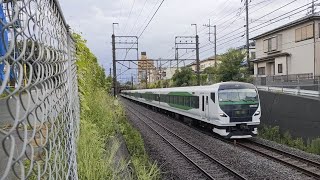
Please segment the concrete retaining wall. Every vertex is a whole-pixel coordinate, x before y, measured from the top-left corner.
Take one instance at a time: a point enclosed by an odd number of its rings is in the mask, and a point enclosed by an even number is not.
[[[305,140],[309,139],[313,139],[320,136],[320,100],[284,94],[262,91],[260,91],[261,109],[262,113],[261,120],[261,124],[264,125],[279,126],[281,131],[284,132],[288,130],[293,137],[301,137]]]

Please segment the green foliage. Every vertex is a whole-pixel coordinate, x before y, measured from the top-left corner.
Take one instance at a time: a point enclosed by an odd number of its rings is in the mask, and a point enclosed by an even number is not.
[[[313,140],[312,139],[311,143],[308,143],[308,152],[318,154],[320,155],[320,138],[317,138]]]
[[[208,75],[206,74],[200,74],[200,84],[203,85],[207,84]]]
[[[120,144],[114,143],[111,147],[107,146],[108,142],[119,132],[123,133],[130,153],[132,156],[132,161],[137,174],[138,179],[145,179],[139,176],[146,177],[150,179],[157,179],[159,176],[159,171],[156,165],[149,162],[145,151],[143,142],[139,132],[133,129],[127,122],[124,113],[123,107],[117,103],[117,100],[107,94],[110,90],[112,80],[111,77],[106,77],[103,68],[98,63],[96,58],[87,47],[84,40],[78,34],[74,34],[74,39],[76,40],[78,77],[79,90],[81,103],[81,108],[80,117],[81,121],[80,132],[80,137],[78,141],[78,150],[77,155],[79,179],[121,179],[123,171],[128,165],[123,161],[120,166],[114,166],[114,158]]]
[[[308,152],[320,155],[320,138],[317,138],[306,144],[304,142],[302,138],[293,138],[289,132],[287,130],[286,132],[282,134],[280,131],[280,130],[279,126],[272,127],[270,126],[264,126],[260,129],[259,130],[259,137],[273,141],[274,141],[278,143],[283,144]]]
[[[178,87],[185,86],[189,86],[191,85],[192,77],[193,73],[191,68],[186,67],[182,67],[184,68],[181,68],[181,70],[176,70],[176,71],[172,78],[174,85],[174,86]]]
[[[160,171],[155,163],[153,164],[150,163],[144,147],[144,143],[142,139],[141,134],[129,124],[125,117],[124,112],[123,113],[123,118],[120,118],[119,121],[120,126],[120,130],[123,135],[125,139],[128,150],[131,155],[131,160],[135,168],[138,179],[144,180],[155,179],[159,179],[160,175]]]
[[[218,68],[217,71],[218,80],[226,82],[227,81],[244,81],[244,74],[246,74],[247,69],[243,67],[242,67],[241,63],[245,57],[245,54],[240,50],[231,49],[226,53],[221,56],[221,63]]]

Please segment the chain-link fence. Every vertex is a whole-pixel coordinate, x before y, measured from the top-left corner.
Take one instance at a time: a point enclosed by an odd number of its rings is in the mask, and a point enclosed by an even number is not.
[[[77,179],[76,142],[79,130],[79,103],[75,59],[75,46],[63,16],[57,0],[0,0],[0,126],[0,179]]]

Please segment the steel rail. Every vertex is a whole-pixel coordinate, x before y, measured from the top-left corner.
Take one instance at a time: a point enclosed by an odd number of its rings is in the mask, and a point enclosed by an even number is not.
[[[225,165],[221,162],[200,149],[194,145],[187,141],[183,138],[170,130],[151,118],[147,116],[144,114],[140,113],[142,116],[148,119],[163,129],[167,132],[175,137],[202,155],[211,161],[215,162],[218,165],[224,169],[231,175],[235,177],[237,179],[242,179],[242,180],[246,179],[241,175]],[[127,109],[145,124],[150,128],[164,140],[172,147],[181,154],[191,163],[194,165],[210,179],[215,179],[215,178],[198,165],[198,164],[191,159],[184,153],[156,130],[152,127],[145,121],[134,112],[128,108]],[[140,112],[131,106],[127,104],[126,105],[137,112]]]
[[[274,160],[291,167],[292,168],[296,169],[304,174],[320,180],[320,163],[315,161],[310,160],[285,151],[274,148],[266,145],[249,140],[250,141],[240,142],[235,143],[240,146],[262,155]],[[284,156],[285,158],[280,158],[275,155],[271,155],[271,153],[276,153],[281,156]],[[260,150],[254,147],[257,147],[267,150],[268,152],[261,151],[261,149]],[[286,158],[289,158],[289,159],[286,160]]]

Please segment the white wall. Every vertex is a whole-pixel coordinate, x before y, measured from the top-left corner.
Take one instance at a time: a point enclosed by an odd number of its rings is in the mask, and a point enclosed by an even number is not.
[[[162,79],[171,79],[175,73],[175,71],[178,69],[176,68],[166,68],[168,69],[164,70],[166,72],[166,76]]]

